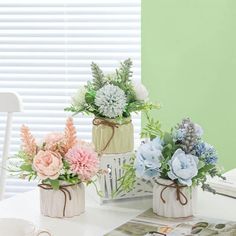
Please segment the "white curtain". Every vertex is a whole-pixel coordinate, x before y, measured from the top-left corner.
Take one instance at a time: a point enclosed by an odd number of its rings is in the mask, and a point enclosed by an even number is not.
[[[64,108],[70,104],[70,96],[75,93],[77,88],[91,78],[90,64],[93,61],[99,64],[105,72],[113,72],[120,62],[130,57],[133,61],[134,80],[140,80],[141,72],[140,50],[141,46],[140,26],[141,12],[140,0],[100,0],[54,1],[50,0],[46,1],[37,0],[25,1],[6,1],[0,0],[0,91],[16,91],[21,95],[24,105],[24,112],[17,114],[14,118],[11,146],[11,156],[19,149],[20,140],[19,135],[19,129],[22,124],[28,125],[35,136],[40,139],[45,133],[53,131],[63,131],[65,119],[69,114],[64,112]],[[35,184],[9,177],[7,181],[6,197],[34,188]],[[91,117],[83,117],[79,114],[75,119],[79,137],[87,140],[91,140]],[[0,154],[3,144],[5,115],[0,113]],[[136,139],[140,130],[140,115],[135,115],[133,119],[135,126]]]

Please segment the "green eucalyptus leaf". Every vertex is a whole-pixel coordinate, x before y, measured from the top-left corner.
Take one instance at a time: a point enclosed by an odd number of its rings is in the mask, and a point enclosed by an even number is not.
[[[170,151],[171,149],[172,151],[173,145],[169,143],[166,145],[166,149],[167,147]]]
[[[198,162],[198,169],[200,169],[205,166],[205,162],[201,160]]]
[[[28,172],[32,171],[32,165],[30,164],[22,164],[20,167],[21,170],[24,171],[28,171]]]
[[[173,139],[170,133],[166,132],[164,134],[163,140],[164,138],[164,143],[173,145],[174,141],[173,143]]]
[[[96,93],[94,90],[92,90],[88,91],[85,95],[85,99],[86,103],[89,103],[87,104],[93,103],[95,99]]]

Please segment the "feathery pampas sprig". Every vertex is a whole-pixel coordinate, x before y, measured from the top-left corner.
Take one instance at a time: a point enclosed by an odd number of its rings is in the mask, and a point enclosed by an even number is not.
[[[65,130],[65,150],[66,152],[71,148],[77,143],[76,133],[76,129],[73,122],[73,120],[71,117],[67,119]]]
[[[29,155],[30,156],[32,156],[36,154],[37,150],[37,145],[35,139],[31,133],[28,127],[24,125],[21,128],[21,135],[22,145],[23,151]]]

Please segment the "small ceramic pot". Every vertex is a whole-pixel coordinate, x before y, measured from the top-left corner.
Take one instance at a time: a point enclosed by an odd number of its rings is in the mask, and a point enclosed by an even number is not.
[[[176,186],[173,181],[169,180],[162,179],[158,179],[156,184],[154,184],[153,193],[153,212],[160,216],[167,217],[179,218],[180,217],[188,217],[193,215],[195,211],[196,207],[197,199],[197,189],[196,187],[192,187],[182,186],[180,185]]]
[[[62,185],[59,190],[54,190],[50,188],[44,187],[45,186],[40,187],[40,205],[41,213],[45,216],[54,217],[56,218],[71,217],[79,215],[85,211],[85,192],[83,183],[78,184],[70,186]]]
[[[128,118],[124,119],[122,124],[118,124],[115,119],[107,119],[96,117],[93,121],[92,139],[96,152],[104,154],[115,154],[132,152],[134,147],[134,130],[131,118]]]

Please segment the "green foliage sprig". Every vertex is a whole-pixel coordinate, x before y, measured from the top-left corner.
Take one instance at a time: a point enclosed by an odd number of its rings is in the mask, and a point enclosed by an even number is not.
[[[92,61],[91,67],[93,79],[93,86],[95,90],[99,89],[100,88],[105,84],[103,71],[100,69],[98,65],[93,62]]]
[[[119,182],[118,188],[113,192],[112,196],[114,197],[118,195],[123,192],[130,192],[133,188],[136,182],[136,175],[134,166],[135,156],[134,156],[130,159],[129,163],[125,163],[122,168],[124,172],[124,175],[118,179],[118,184]]]
[[[141,132],[141,137],[144,138],[148,138],[152,139],[158,136],[163,136],[163,131],[161,129],[161,124],[159,120],[154,120],[156,119],[152,118],[148,112],[145,112],[146,120],[147,120],[146,124],[143,128]]]

